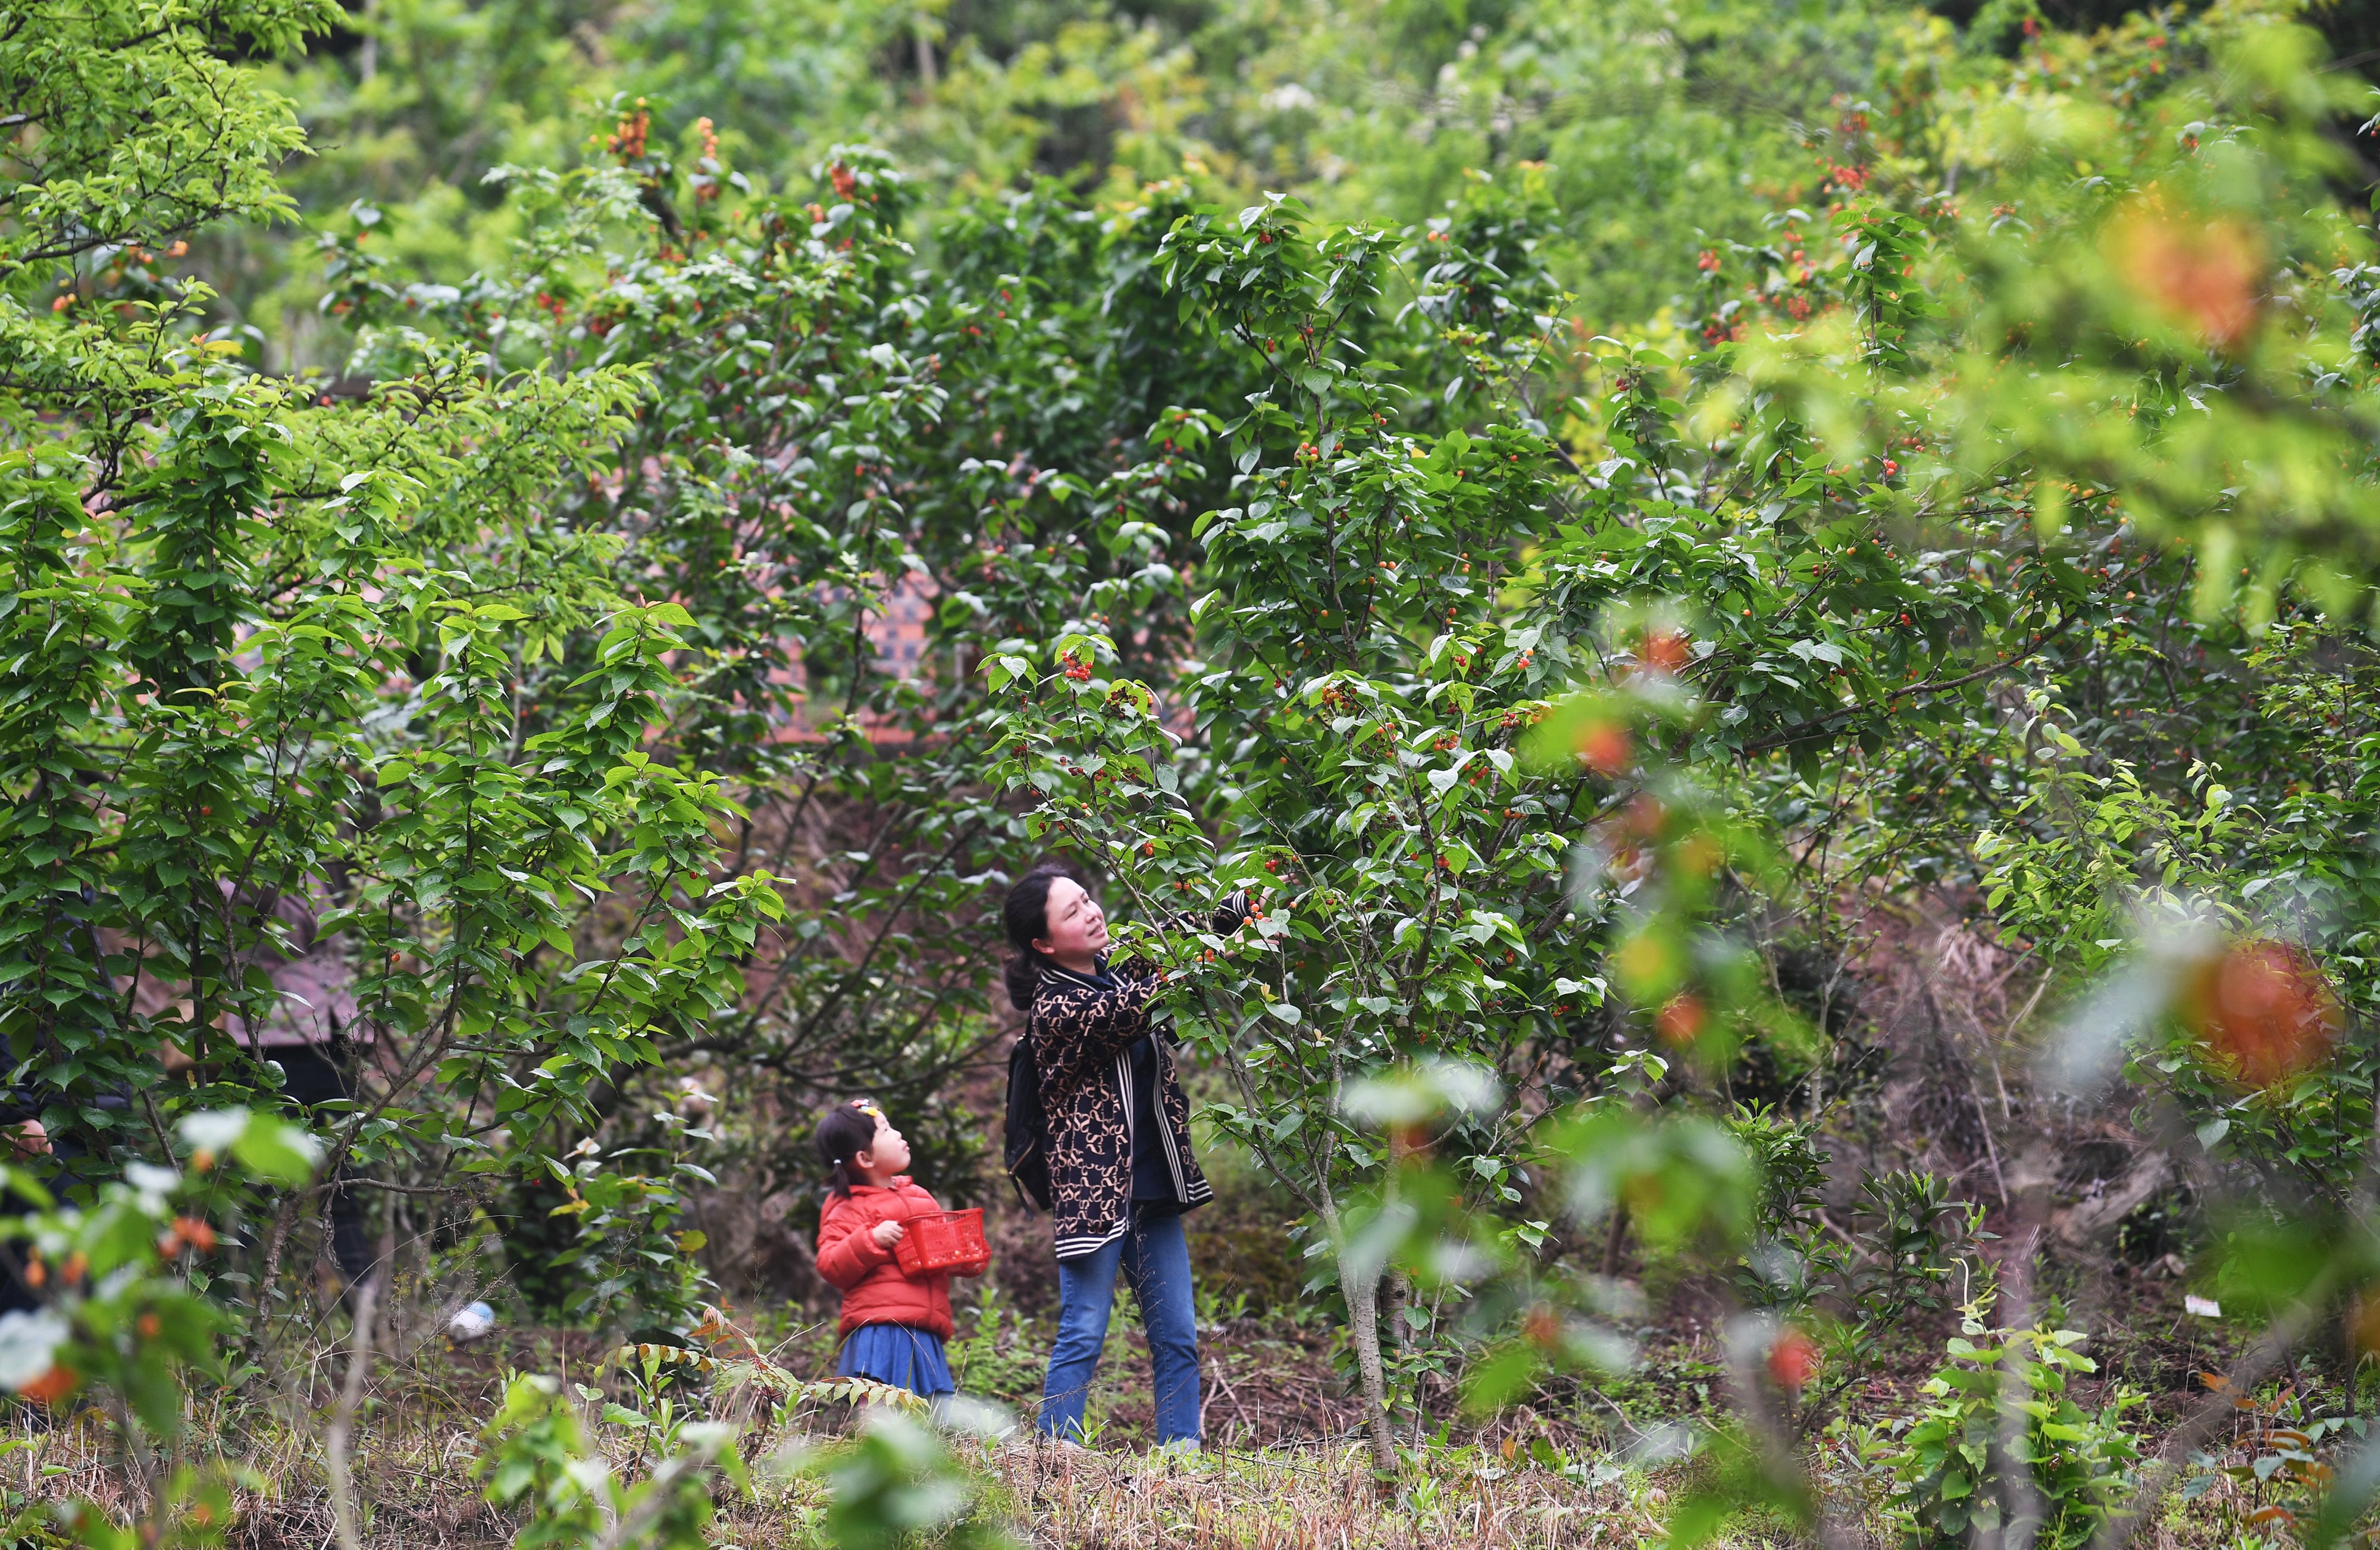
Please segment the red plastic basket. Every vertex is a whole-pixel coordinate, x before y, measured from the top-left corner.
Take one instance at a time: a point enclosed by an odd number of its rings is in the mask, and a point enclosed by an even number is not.
[[[905,1222],[905,1232],[894,1246],[895,1257],[905,1274],[915,1277],[963,1267],[987,1265],[990,1253],[982,1229],[982,1212],[979,1207],[913,1217]]]

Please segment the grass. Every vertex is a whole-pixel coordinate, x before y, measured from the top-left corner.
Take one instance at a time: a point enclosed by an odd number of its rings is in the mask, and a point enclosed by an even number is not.
[[[995,1450],[989,1459],[995,1483],[987,1504],[1031,1544],[1079,1550],[1148,1550],[1157,1545],[1232,1546],[1235,1550],[1273,1550],[1335,1545],[1349,1550],[1412,1550],[1464,1544],[1497,1549],[1624,1544],[1658,1534],[1656,1487],[1642,1478],[1599,1485],[1534,1467],[1515,1467],[1476,1448],[1439,1460],[1385,1500],[1359,1451],[1341,1446],[1210,1454],[1196,1460],[1016,1447]]]
[[[1333,1366],[1333,1338],[1318,1317],[1207,1311],[1208,1453],[1191,1459],[1148,1454],[1147,1345],[1122,1302],[1091,1414],[1096,1446],[1081,1451],[1017,1441],[958,1445],[982,1481],[978,1510],[1034,1547],[1403,1550],[1458,1544],[1497,1548],[1658,1545],[1667,1510],[1694,1482],[1693,1463],[1632,1462],[1630,1449],[1660,1422],[1715,1411],[1725,1403],[1708,1330],[1693,1324],[1647,1332],[1638,1370],[1604,1385],[1550,1382],[1493,1419],[1434,1416],[1406,1477],[1384,1491],[1353,1440],[1354,1413]],[[470,1467],[496,1396],[512,1371],[552,1371],[621,1393],[621,1378],[597,1373],[598,1347],[583,1334],[516,1329],[498,1342],[454,1349],[436,1337],[392,1342],[376,1365],[358,1423],[352,1459],[370,1546],[470,1550],[510,1544],[516,1523],[483,1502]],[[194,1397],[189,1419],[204,1448],[237,1468],[237,1546],[319,1550],[332,1540],[321,1442],[341,1360],[326,1350],[273,1388]],[[729,1390],[707,1397],[712,1412],[744,1424],[757,1487],[748,1498],[722,1488],[715,1543],[751,1550],[818,1546],[825,1499],[816,1480],[771,1464],[833,1441],[850,1417],[810,1404],[772,1419],[765,1396]],[[1823,1489],[1861,1542],[1885,1550],[1891,1423],[1916,1411],[1915,1387],[1940,1350],[1938,1330],[1914,1328],[1840,1404],[1852,1424],[1820,1439],[1813,1454]],[[86,1408],[51,1423],[15,1409],[0,1436],[0,1488],[13,1507],[72,1495],[121,1503],[111,1440],[99,1412]],[[964,1311],[951,1355],[965,1388],[1028,1414],[1050,1335],[1047,1324],[995,1299]],[[2255,1533],[2278,1545],[2287,1521],[2254,1515],[2296,1501],[2286,1471],[2266,1481],[2225,1478],[2193,1500],[2170,1499],[2135,1542],[2155,1550],[2217,1550]],[[2242,1410],[2219,1461],[2250,1471],[2277,1434],[2345,1409],[2346,1395],[2307,1369]],[[833,1330],[780,1309],[759,1320],[772,1355],[795,1374],[830,1371]],[[2102,1354],[2139,1377],[2216,1361],[2201,1332],[2181,1330],[2197,1344],[2130,1343]],[[1753,1513],[1726,1526],[1721,1543],[1740,1550],[1794,1543],[1786,1523]],[[632,1428],[596,1427],[616,1468],[631,1469],[643,1447]],[[2142,1421],[2153,1442],[2186,1397],[2168,1388]]]
[[[1656,1533],[1662,1490],[1643,1474],[1597,1484],[1472,1448],[1444,1458],[1384,1501],[1359,1451],[1349,1446],[1273,1447],[1248,1452],[1212,1451],[1196,1458],[1068,1448],[1025,1440],[959,1449],[984,1483],[979,1509],[1031,1545],[1148,1550],[1159,1545],[1258,1547],[1334,1545],[1346,1550],[1410,1550],[1460,1543],[1498,1548],[1627,1544]],[[480,1500],[468,1468],[478,1448],[474,1430],[382,1409],[379,1423],[360,1429],[355,1456],[369,1545],[468,1550],[510,1544],[514,1523]],[[330,1542],[333,1520],[312,1439],[292,1432],[252,1457],[235,1544],[317,1548]],[[715,1542],[753,1550],[807,1550],[819,1545],[825,1496],[816,1481],[769,1467],[771,1460],[833,1439],[824,1428],[776,1435],[759,1454],[751,1497],[722,1492]],[[0,1462],[11,1489],[35,1500],[76,1494],[113,1501],[117,1487],[96,1412],[88,1411],[54,1430],[28,1435],[19,1423]],[[614,1436],[616,1462],[626,1464],[633,1441]]]
[[[1547,1469],[1523,1450],[1473,1445],[1436,1449],[1391,1493],[1381,1492],[1359,1450],[1350,1446],[1277,1447],[1184,1459],[1140,1452],[1063,1449],[1024,1441],[965,1450],[984,1483],[979,1510],[1038,1550],[1154,1550],[1160,1545],[1218,1550],[1428,1550],[1458,1544],[1501,1550],[1658,1545],[1668,1504],[1690,1483],[1688,1465],[1626,1470],[1597,1459]],[[514,1523],[480,1501],[467,1471],[476,1445],[470,1429],[399,1423],[367,1429],[359,1440],[358,1466],[370,1502],[364,1539],[378,1550],[470,1550],[510,1544]],[[714,1542],[748,1550],[814,1550],[825,1499],[815,1481],[769,1469],[771,1453],[832,1440],[832,1432],[795,1431],[762,1451],[749,1498],[722,1492]],[[331,1516],[314,1452],[301,1444],[281,1450],[241,1496],[236,1545],[313,1550],[331,1542]],[[111,1495],[103,1440],[93,1424],[77,1423],[1,1443],[0,1471],[11,1493]],[[2192,1503],[2175,1502],[2136,1542],[2150,1550],[2206,1550],[2240,1544],[2240,1531],[2255,1508],[2249,1491],[2229,1482]],[[1740,1549],[1798,1543],[1782,1520],[1747,1514],[1727,1527],[1720,1544]],[[1866,1517],[1858,1538],[1880,1550],[1890,1542],[1882,1522]],[[619,1437],[618,1459],[625,1464],[632,1444]]]

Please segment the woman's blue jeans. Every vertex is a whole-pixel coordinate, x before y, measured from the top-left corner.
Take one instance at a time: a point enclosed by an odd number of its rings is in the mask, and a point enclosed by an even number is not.
[[[1193,1291],[1187,1244],[1180,1216],[1148,1221],[1092,1253],[1059,1262],[1060,1302],[1058,1333],[1050,1362],[1038,1423],[1043,1434],[1080,1441],[1084,1410],[1107,1333],[1120,1267],[1134,1288],[1152,1351],[1157,1444],[1197,1444],[1201,1435],[1201,1398]]]

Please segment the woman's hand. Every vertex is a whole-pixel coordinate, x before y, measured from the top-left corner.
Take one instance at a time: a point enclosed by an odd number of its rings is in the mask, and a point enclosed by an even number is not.
[[[905,1234],[905,1224],[894,1220],[885,1220],[875,1225],[870,1235],[879,1247],[889,1250],[900,1241]]]

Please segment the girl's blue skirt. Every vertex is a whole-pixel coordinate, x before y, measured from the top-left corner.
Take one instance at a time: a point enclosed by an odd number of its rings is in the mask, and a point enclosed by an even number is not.
[[[844,1343],[837,1369],[838,1376],[867,1378],[929,1397],[953,1393],[955,1386],[947,1363],[942,1339],[929,1331],[889,1324],[866,1325],[852,1332]]]

